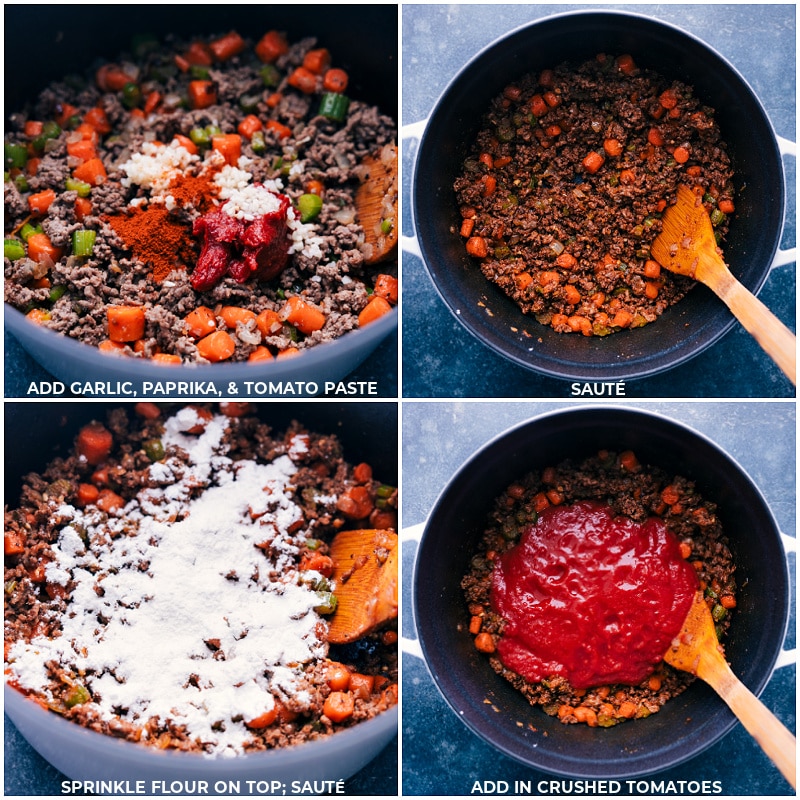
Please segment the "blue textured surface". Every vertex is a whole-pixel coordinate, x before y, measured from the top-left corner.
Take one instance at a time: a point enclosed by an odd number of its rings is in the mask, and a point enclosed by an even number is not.
[[[558,780],[558,776],[544,775],[501,755],[465,727],[440,694],[422,660],[406,654],[403,661],[402,786],[404,795],[469,795],[474,781],[525,781]],[[522,421],[563,406],[555,403],[406,402],[403,408],[404,529],[423,522],[449,479],[475,451],[499,434]],[[795,533],[795,407],[793,402],[776,401],[761,403],[727,402],[627,403],[626,407],[638,407],[672,418],[710,437],[741,465],[764,495],[783,533]],[[648,777],[646,781],[721,781],[721,796],[793,794],[790,787],[742,727],[737,725],[726,737],[699,756],[680,766]],[[794,666],[777,669],[762,695],[762,700],[792,731],[795,725],[796,671]],[[403,548],[403,636],[415,638],[411,607],[410,587],[415,547],[408,541]],[[795,648],[795,615],[793,611],[785,647]]]
[[[540,18],[586,7],[619,9],[656,17],[696,35],[729,60],[748,82],[761,101],[779,137],[795,140],[795,5],[627,5],[587,6],[581,3],[537,5],[416,5],[404,7],[402,31],[403,73],[403,126],[426,119],[453,76],[478,52],[509,31]],[[534,373],[509,362],[478,342],[456,321],[437,294],[424,266],[418,257],[405,254],[403,262],[403,395],[409,397],[569,397],[569,383]],[[795,397],[794,387],[739,325],[712,348],[674,370],[626,384],[627,397]],[[796,295],[794,263],[775,269],[758,296],[794,331]],[[796,240],[795,159],[785,157],[788,203],[782,248],[793,247]],[[406,137],[403,147],[404,203],[403,234],[413,235],[408,180],[416,154],[416,140]]]

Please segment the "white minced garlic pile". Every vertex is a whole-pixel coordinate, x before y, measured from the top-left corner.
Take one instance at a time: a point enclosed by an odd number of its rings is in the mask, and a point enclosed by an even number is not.
[[[276,195],[284,192],[284,184],[279,178],[256,185],[252,184],[253,175],[246,170],[251,161],[243,155],[236,166],[228,165],[220,154],[209,149],[202,164],[203,171],[215,171],[213,181],[219,189],[218,199],[223,202],[221,209],[231,216],[249,221],[268,213],[274,213],[280,205]],[[191,154],[175,141],[167,145],[145,142],[140,152],[132,154],[119,168],[127,175],[122,181],[123,186],[137,185],[151,192],[149,202],[164,205],[169,209],[175,208],[176,201],[169,191],[171,184],[192,165],[200,161],[199,156]],[[312,223],[301,223],[299,215],[291,206],[287,213],[287,223],[291,238],[289,254],[300,253],[309,258],[321,259],[323,239],[317,235],[317,226]],[[302,178],[305,163],[297,161],[292,166],[288,179]],[[148,202],[147,198],[134,198],[129,205],[143,205]]]
[[[312,609],[321,601],[307,582],[321,576],[313,572],[298,573],[292,566],[304,533],[288,531],[303,516],[292,500],[289,481],[296,468],[287,454],[268,464],[228,459],[221,451],[227,420],[214,416],[200,436],[184,434],[200,420],[193,409],[187,407],[166,421],[162,444],[179,446],[189,454],[189,463],[169,457],[150,466],[150,477],[160,488],[143,489],[117,517],[104,521],[96,509],[61,506],[57,516],[70,522],[63,528],[46,572],[47,580],[63,585],[74,582],[71,602],[63,618],[63,634],[52,640],[42,637],[13,645],[9,667],[21,687],[46,694],[48,679],[45,663],[53,660],[82,679],[92,696],[92,707],[109,721],[122,709],[128,709],[123,718],[138,725],[155,716],[185,726],[190,737],[202,743],[213,756],[235,756],[252,737],[244,724],[273,708],[273,693],[306,701],[311,699],[298,687],[303,666],[327,655],[327,645],[317,637],[322,618]],[[87,533],[90,541],[101,535],[104,545],[88,550],[84,542]],[[216,658],[208,640],[216,640],[225,658]],[[207,486],[199,496],[190,498],[191,486]],[[270,540],[269,551],[256,547]],[[335,505],[336,497],[319,499]]]

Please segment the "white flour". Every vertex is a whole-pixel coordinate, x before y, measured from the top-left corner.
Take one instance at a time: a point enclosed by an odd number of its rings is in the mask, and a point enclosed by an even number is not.
[[[215,416],[201,436],[182,433],[198,421],[192,409],[184,409],[167,422],[163,443],[182,446],[190,455],[189,464],[170,458],[151,467],[150,476],[162,486],[142,491],[110,525],[100,525],[97,510],[62,507],[58,514],[72,522],[63,529],[46,573],[49,581],[75,586],[61,637],[16,643],[10,655],[15,678],[25,688],[42,690],[48,682],[44,663],[54,658],[83,680],[104,718],[126,709],[125,719],[140,724],[154,716],[184,724],[192,737],[210,746],[214,754],[234,755],[250,737],[242,721],[257,717],[273,707],[272,693],[303,697],[297,686],[302,666],[326,655],[327,647],[315,634],[321,618],[312,610],[320,601],[313,589],[298,584],[299,574],[290,566],[306,534],[287,530],[302,517],[288,484],[296,466],[286,455],[265,466],[251,461],[233,463],[219,450],[226,419]],[[104,544],[86,547],[86,532],[91,543],[99,538]],[[197,485],[207,487],[197,496],[190,496]],[[268,551],[256,546],[269,541]],[[225,656],[214,658],[217,647]]]

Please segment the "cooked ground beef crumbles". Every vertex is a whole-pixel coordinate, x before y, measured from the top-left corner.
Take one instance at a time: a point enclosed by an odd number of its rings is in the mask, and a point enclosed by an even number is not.
[[[643,718],[658,711],[671,698],[683,691],[695,678],[660,661],[636,686],[620,683],[574,688],[559,670],[541,680],[530,682],[504,664],[499,653],[506,620],[496,612],[495,573],[503,555],[513,552],[531,525],[553,508],[569,508],[581,504],[607,504],[611,514],[641,525],[654,518],[664,524],[679,543],[679,554],[693,569],[716,623],[718,636],[724,636],[736,604],[734,566],[714,505],[700,497],[692,482],[680,476],[672,476],[659,468],[640,464],[633,453],[603,451],[580,462],[567,461],[528,475],[513,484],[497,500],[488,525],[462,585],[470,617],[469,629],[478,650],[487,654],[491,667],[524,695],[530,703],[566,723],[585,723],[591,726],[609,727],[632,718]],[[573,580],[573,574],[556,573],[551,578],[556,582]],[[583,588],[566,587],[578,598]],[[610,621],[617,642],[620,631]],[[548,598],[540,596],[539,602],[547,606]],[[629,646],[638,647],[639,636]]]
[[[193,405],[164,414],[154,404],[140,404],[135,415],[121,408],[79,430],[73,452],[25,479],[19,506],[5,513],[5,680],[48,709],[91,729],[154,747],[228,756],[317,739],[380,714],[397,702],[396,630],[392,621],[343,646],[328,643],[326,617],[336,610],[333,559],[326,554],[336,531],[351,528],[396,528],[396,492],[374,479],[368,464],[348,465],[336,437],[309,432],[296,422],[279,434],[238,403],[217,410]]]
[[[290,44],[280,32],[270,31],[254,42],[233,32],[207,41],[138,41],[134,51],[82,78],[72,76],[45,89],[28,107],[9,115],[5,141],[5,300],[36,323],[113,354],[173,363],[273,360],[333,340],[376,319],[397,303],[396,257],[382,243],[396,240],[396,126],[391,117],[347,94],[348,74],[338,68],[330,52],[310,37]],[[370,176],[369,157],[390,165],[395,180],[382,183],[378,246],[357,212],[357,193]]]
[[[734,211],[732,169],[712,110],[689,86],[636,66],[630,56],[600,56],[579,66],[567,64],[519,79],[494,99],[454,187],[463,220],[460,232],[469,254],[477,259],[486,278],[501,288],[526,313],[559,332],[601,336],[650,323],[691,289],[691,280],[666,272],[651,257],[649,248],[661,229],[661,212],[674,201],[677,186],[684,183],[704,199],[720,243],[727,231],[727,218]]]

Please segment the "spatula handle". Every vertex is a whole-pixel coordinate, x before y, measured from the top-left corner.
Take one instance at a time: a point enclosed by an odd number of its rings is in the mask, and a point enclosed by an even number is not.
[[[715,670],[716,675],[701,675],[717,692],[731,709],[745,728],[753,737],[791,785],[796,790],[796,740],[794,736],[754,694],[741,682],[725,664],[724,670]]]
[[[796,337],[763,303],[728,272],[725,281],[720,281],[720,285],[711,287],[726,304],[742,325],[747,330],[790,380],[796,386]]]

